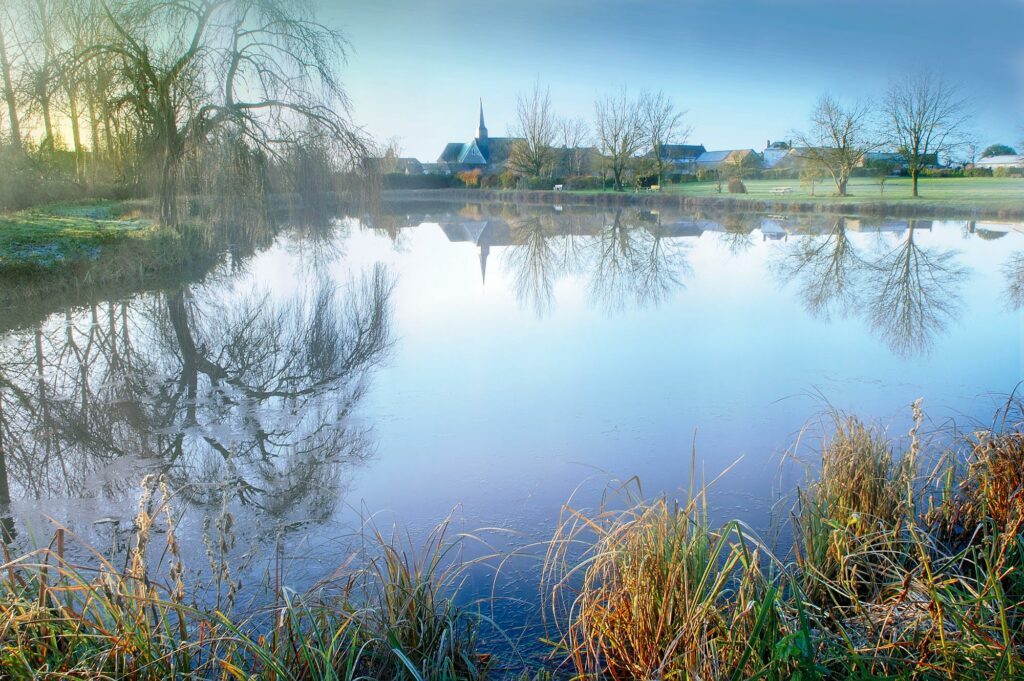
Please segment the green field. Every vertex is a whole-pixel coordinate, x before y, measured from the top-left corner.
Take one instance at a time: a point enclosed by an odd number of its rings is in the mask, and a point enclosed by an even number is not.
[[[745,180],[748,198],[761,200],[806,201],[825,203],[849,203],[853,204],[872,203],[900,204],[910,202],[921,205],[976,207],[1001,210],[1005,209],[1024,210],[1024,178],[923,178],[919,180],[919,198],[912,197],[910,178],[888,178],[881,192],[877,178],[854,178],[849,181],[847,197],[836,196],[834,182],[818,182],[813,193],[797,179],[765,180]],[[664,186],[662,192],[705,197],[719,196],[715,181]],[[790,193],[771,193],[772,188],[787,187],[791,189]],[[728,195],[723,185],[723,195]]]
[[[155,231],[151,222],[127,212],[123,205],[110,202],[86,204],[46,206],[0,217],[0,271],[8,274],[16,272],[27,273],[64,268],[71,264],[97,260],[105,249],[133,240],[144,239]]]

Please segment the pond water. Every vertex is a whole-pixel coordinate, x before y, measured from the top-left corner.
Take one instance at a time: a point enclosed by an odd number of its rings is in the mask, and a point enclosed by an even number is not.
[[[280,545],[289,585],[305,589],[341,563],[365,520],[418,537],[452,513],[458,530],[488,527],[503,547],[549,538],[567,498],[592,505],[613,481],[637,477],[645,495],[678,494],[690,483],[691,462],[712,485],[711,510],[718,519],[738,518],[768,536],[785,516],[786,496],[803,473],[783,460],[801,432],[832,406],[905,434],[912,400],[921,397],[934,430],[986,422],[1023,377],[1024,225],[976,222],[660,212],[646,210],[421,203],[394,205],[373,218],[340,218],[305,227],[283,225],[242,249],[233,243],[202,276],[64,302],[34,299],[4,312],[0,324],[0,442],[11,502],[4,525],[20,548],[47,541],[51,517],[98,547],[117,549],[128,541],[144,475],[166,473],[190,571],[209,569],[209,544],[226,509],[233,516],[228,549],[254,600]],[[535,562],[525,561],[518,588],[529,591]]]

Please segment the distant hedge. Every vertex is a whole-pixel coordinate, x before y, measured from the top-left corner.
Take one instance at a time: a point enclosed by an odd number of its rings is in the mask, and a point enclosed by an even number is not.
[[[440,189],[463,186],[451,176],[438,174],[427,174],[409,175],[397,173],[385,174],[383,180],[385,189]]]

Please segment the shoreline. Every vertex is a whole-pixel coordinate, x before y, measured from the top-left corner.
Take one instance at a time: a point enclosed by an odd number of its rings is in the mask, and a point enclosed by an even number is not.
[[[567,205],[613,207],[673,208],[697,211],[717,211],[740,210],[749,212],[815,214],[834,216],[902,217],[975,220],[980,219],[1011,220],[1024,220],[1024,200],[1019,208],[999,208],[980,206],[946,205],[922,198],[920,203],[897,203],[881,201],[843,202],[765,199],[732,195],[708,197],[669,193],[587,192],[535,190],[451,189],[386,190],[381,193],[383,202],[415,200],[562,206]]]

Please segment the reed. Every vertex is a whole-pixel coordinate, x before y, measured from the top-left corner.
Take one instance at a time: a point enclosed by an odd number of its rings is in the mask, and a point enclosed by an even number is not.
[[[738,523],[729,523],[717,530],[710,527],[704,489],[678,503],[662,498],[649,502],[635,501],[622,510],[603,508],[590,515],[568,506],[545,562],[545,582],[549,597],[548,609],[559,632],[558,654],[570,664],[577,678],[645,679],[724,678],[752,678],[780,662],[771,652],[779,642],[782,629],[776,587],[762,574],[757,547],[748,540]]]
[[[479,561],[463,558],[462,537],[450,538],[445,521],[419,546],[369,525],[361,550],[315,589],[301,595],[278,585],[269,609],[248,613],[233,612],[238,580],[230,567],[231,519],[226,507],[210,526],[209,557],[218,585],[217,605],[203,610],[187,602],[186,568],[175,531],[172,490],[157,476],[145,479],[129,559],[120,570],[97,550],[78,563],[68,557],[78,538],[58,526],[49,545],[13,558],[5,553],[0,572],[0,663],[4,679],[186,679],[482,681],[486,679],[624,681],[720,679],[1024,679],[1024,472],[1024,431],[1007,423],[968,435],[935,456],[918,437],[924,414],[914,405],[915,423],[904,450],[881,430],[839,414],[820,450],[820,464],[797,495],[792,521],[793,553],[778,557],[739,521],[713,522],[706,484],[680,498],[644,498],[635,479],[624,484],[592,511],[567,503],[541,563],[542,604],[550,634],[550,668],[539,670],[497,670],[481,643],[482,610],[460,604],[467,572]]]

